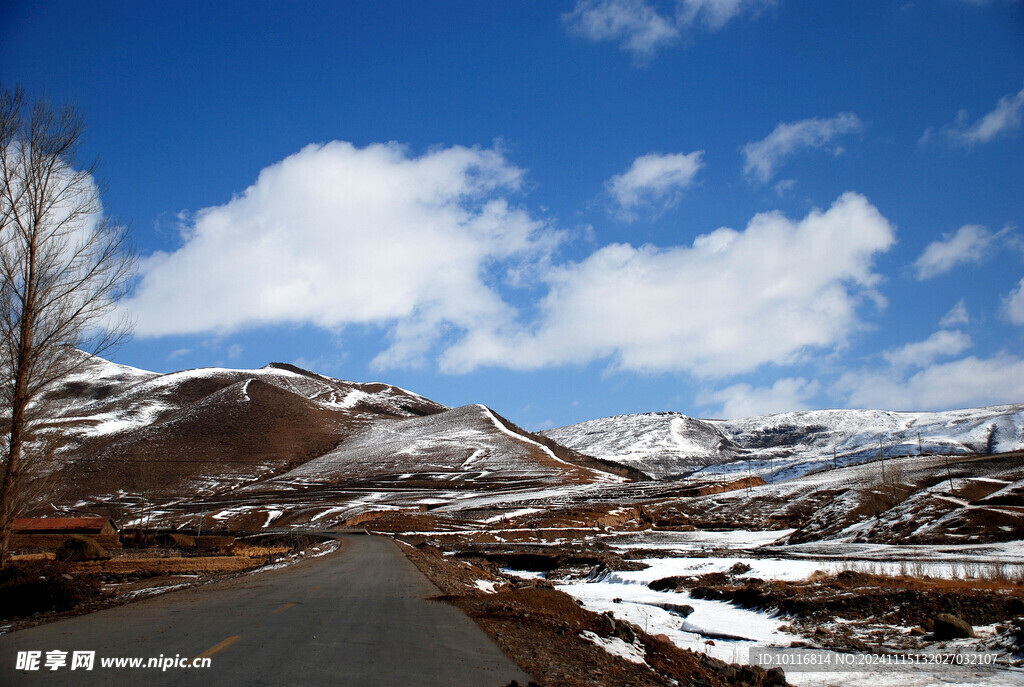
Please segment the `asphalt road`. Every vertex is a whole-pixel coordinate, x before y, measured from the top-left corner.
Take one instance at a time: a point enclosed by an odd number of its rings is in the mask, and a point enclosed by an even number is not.
[[[110,609],[0,636],[0,685],[240,685],[368,685],[504,686],[514,679],[525,685],[529,679],[462,610],[430,598],[440,593],[387,538],[344,534],[342,551],[285,568],[175,592]],[[163,658],[173,662],[175,657],[209,657],[210,668],[102,668],[102,659],[118,657]],[[71,669],[74,651],[96,651],[93,670]],[[18,652],[40,651],[39,670],[31,671],[17,667]],[[67,651],[66,665],[50,671],[46,665],[47,651]]]

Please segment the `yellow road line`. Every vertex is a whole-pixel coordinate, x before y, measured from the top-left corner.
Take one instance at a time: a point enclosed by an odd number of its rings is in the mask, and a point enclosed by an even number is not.
[[[272,610],[272,614],[276,614],[283,611],[288,609],[296,605],[293,601],[285,604],[278,608],[273,611]]]
[[[238,641],[241,637],[241,635],[236,635],[228,638],[202,653],[197,656],[197,658],[204,658],[211,657],[221,651]]]

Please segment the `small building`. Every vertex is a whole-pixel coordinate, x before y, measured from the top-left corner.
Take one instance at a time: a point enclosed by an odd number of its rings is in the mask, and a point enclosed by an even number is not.
[[[75,517],[16,518],[13,522],[12,547],[20,549],[56,549],[68,535],[76,534],[89,537],[105,548],[120,546],[117,528],[110,518],[97,516]]]

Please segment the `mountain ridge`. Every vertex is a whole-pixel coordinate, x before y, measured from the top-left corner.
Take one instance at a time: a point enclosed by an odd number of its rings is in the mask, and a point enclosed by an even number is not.
[[[97,504],[154,502],[185,504],[221,500],[227,508],[253,509],[260,499],[272,501],[286,495],[297,511],[352,496],[351,489],[393,488],[414,505],[426,505],[440,493],[534,489],[622,480],[627,468],[599,462],[520,429],[481,404],[452,408],[384,382],[351,382],[331,378],[285,363],[272,363],[257,369],[200,368],[159,374],[90,357],[76,373],[48,393],[56,412],[44,428],[65,441],[56,472],[63,491],[52,499],[84,508]]]
[[[330,524],[377,508],[470,508],[472,503],[590,494],[623,482],[670,481],[684,477],[719,483],[753,475],[773,484],[828,468],[860,464],[878,458],[880,435],[883,457],[907,456],[923,449],[925,453],[979,453],[1024,448],[1024,404],[928,413],[832,410],[785,413],[734,420],[703,420],[668,411],[602,418],[539,433],[528,432],[489,407],[477,404],[451,408],[389,383],[340,381],[287,363],[274,362],[257,369],[200,368],[160,374],[95,358],[49,393],[58,410],[43,431],[59,432],[66,441],[57,474],[63,487],[49,502],[66,509],[141,511],[142,504],[161,504],[147,510],[176,523],[196,522],[196,512],[221,512],[224,524],[265,527],[273,522]]]
[[[984,407],[944,411],[826,410],[795,411],[733,420],[701,420],[670,411],[612,416],[543,431],[544,435],[584,453],[637,467],[659,478],[698,474],[711,475],[723,472],[768,472],[776,477],[792,478],[829,462],[850,464],[868,461],[881,453],[885,457],[922,453],[983,454],[1024,449],[1024,404],[1004,404]]]

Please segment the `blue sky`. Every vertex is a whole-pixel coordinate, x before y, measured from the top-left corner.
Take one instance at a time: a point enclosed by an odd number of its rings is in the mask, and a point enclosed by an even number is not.
[[[1024,401],[1024,4],[1018,1],[600,0],[558,2],[32,3],[14,1],[0,9],[0,80],[59,103],[75,101],[89,126],[86,155],[99,157],[105,211],[130,223],[142,259],[136,288],[124,306],[136,320],[136,336],[112,357],[119,362],[162,372],[201,366],[255,367],[281,360],[344,379],[389,381],[450,405],[483,402],[533,430],[618,413],[674,410],[701,417],[732,417],[807,408],[939,409]]]

